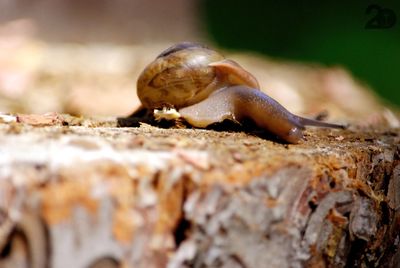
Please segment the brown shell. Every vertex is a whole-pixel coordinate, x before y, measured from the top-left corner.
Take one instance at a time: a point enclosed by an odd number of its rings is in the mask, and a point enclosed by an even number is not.
[[[224,59],[222,55],[212,50],[202,47],[191,47],[169,53],[165,55],[163,53],[147,66],[138,78],[137,85],[137,94],[144,107],[151,109],[165,107],[170,107],[179,108],[188,106],[201,101],[214,91],[222,87],[216,73],[215,67],[209,66],[210,63],[220,61]]]

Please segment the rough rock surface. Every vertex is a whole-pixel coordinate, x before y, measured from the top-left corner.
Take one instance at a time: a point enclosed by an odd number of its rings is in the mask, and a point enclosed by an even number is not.
[[[400,264],[400,190],[399,131],[395,129],[372,129],[352,128],[345,130],[309,129],[306,133],[306,140],[299,145],[285,145],[260,132],[210,129],[165,129],[145,124],[135,128],[117,128],[116,118],[77,118],[61,114],[42,115],[3,115],[0,126],[0,267],[46,267],[395,267]]]

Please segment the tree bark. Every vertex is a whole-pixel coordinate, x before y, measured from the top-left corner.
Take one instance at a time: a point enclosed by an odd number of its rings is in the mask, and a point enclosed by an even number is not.
[[[164,129],[144,124],[136,128],[117,128],[115,118],[99,119],[79,119],[64,115],[55,114],[43,116],[3,116],[0,127],[0,267],[285,267],[399,267],[400,191],[399,132],[394,129],[359,129],[341,130],[311,129],[306,132],[306,141],[297,145],[285,145],[257,132],[186,129]]]

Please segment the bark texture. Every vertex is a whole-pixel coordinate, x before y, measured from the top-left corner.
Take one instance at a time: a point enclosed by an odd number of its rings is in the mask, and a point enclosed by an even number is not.
[[[118,128],[115,118],[87,119],[58,114],[40,115],[1,116],[0,129],[0,267],[291,267],[400,267],[400,189],[399,132],[395,129],[359,129],[339,130],[311,129],[306,132],[306,141],[297,145],[285,145],[257,132],[186,129],[164,129],[144,124],[136,128]]]

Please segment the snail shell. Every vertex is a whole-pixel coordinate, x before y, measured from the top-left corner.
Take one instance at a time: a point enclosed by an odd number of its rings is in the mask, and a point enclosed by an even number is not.
[[[152,62],[146,67],[140,75],[137,82],[137,94],[143,106],[150,109],[157,109],[165,107],[172,107],[177,109],[195,104],[203,100],[216,90],[229,86],[242,84],[257,88],[259,87],[256,79],[236,63],[230,60],[226,60],[221,54],[204,46],[193,43],[180,43],[164,51]]]

